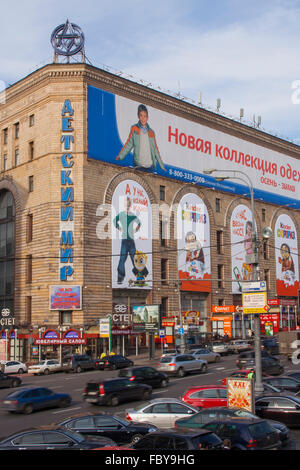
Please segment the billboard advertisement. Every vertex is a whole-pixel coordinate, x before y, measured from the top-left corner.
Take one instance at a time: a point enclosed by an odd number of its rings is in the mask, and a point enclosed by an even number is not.
[[[70,286],[54,285],[50,285],[50,310],[82,310],[82,303],[81,286]]]
[[[152,289],[152,213],[150,200],[145,190],[140,184],[133,180],[124,180],[115,189],[112,200],[112,288],[119,288]]]
[[[275,226],[275,248],[276,270],[277,295],[282,296],[292,296],[297,297],[299,288],[299,266],[298,245],[296,228],[291,218],[285,214],[281,214],[277,219]]]
[[[132,308],[133,315],[132,320],[133,320],[132,327],[134,331],[157,330],[160,328],[160,305],[134,305]]]
[[[298,196],[300,192],[299,161],[286,155],[256,144],[161,110],[89,85],[88,92],[88,157],[124,167],[138,167],[148,172],[155,172],[166,177],[242,195],[249,192],[248,186],[232,181],[217,182],[213,177],[204,174],[204,169],[232,170],[246,172],[254,184],[254,197],[271,203],[284,205],[293,204],[294,208],[300,208],[300,201]]]
[[[178,273],[179,279],[190,279],[182,283],[182,289],[186,290],[210,292],[211,288],[211,273],[210,250],[210,226],[207,208],[202,199],[197,195],[193,193],[189,193],[182,197],[178,205],[177,212],[177,232],[178,254]]]
[[[253,255],[252,236],[254,230],[252,220],[252,215],[251,211],[247,206],[240,204],[233,210],[230,223],[231,245],[232,284],[232,294],[238,294],[242,292],[242,281],[252,281],[252,265],[246,263],[246,255]]]
[[[255,409],[254,400],[254,380],[250,379],[235,379],[227,378],[227,408],[240,408],[248,411],[253,413]]]

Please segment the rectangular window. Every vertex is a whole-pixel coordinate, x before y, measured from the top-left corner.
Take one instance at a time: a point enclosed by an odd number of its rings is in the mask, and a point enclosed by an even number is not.
[[[218,288],[224,288],[224,265],[218,265]]]
[[[29,160],[32,161],[34,157],[34,142],[32,141],[30,142],[29,143]]]
[[[167,234],[167,222],[160,219],[160,242],[161,246],[166,246]]]
[[[32,255],[27,255],[26,258],[26,281],[27,283],[31,283],[32,281]]]
[[[218,231],[217,232],[217,253],[219,254],[223,254],[223,232],[224,231],[220,230]]]
[[[29,192],[33,192],[34,186],[34,179],[33,179],[34,177],[33,176],[29,176],[28,183],[28,190]]]
[[[32,297],[30,296],[26,296],[26,306],[25,319],[26,323],[31,324],[32,320]]]
[[[163,285],[165,285],[167,284],[168,274],[168,260],[166,259],[161,259],[161,281]]]
[[[221,210],[221,203],[220,198],[216,198],[216,211],[218,214]]]
[[[14,126],[14,133],[15,139],[18,139],[19,137],[19,123],[15,123]]]
[[[263,242],[263,254],[264,260],[268,260],[269,258],[269,247],[268,242],[269,241],[265,240]]]
[[[29,116],[29,125],[30,127],[34,126],[35,118],[34,114],[33,114]]]
[[[28,214],[27,217],[27,235],[26,239],[27,243],[30,243],[32,241],[33,235],[33,216],[32,214]]]
[[[5,146],[8,142],[8,128],[7,128],[3,130],[3,143]]]
[[[3,157],[3,170],[6,171],[7,169],[8,163],[8,159],[7,154],[4,154]]]
[[[218,299],[218,305],[220,306],[224,306],[225,304],[225,300],[223,299]]]
[[[265,222],[266,220],[266,213],[265,209],[262,209],[262,222]]]
[[[160,199],[161,201],[165,201],[165,186],[162,186],[161,184],[160,189]]]
[[[72,321],[72,311],[60,311],[59,319],[60,323],[60,325],[71,325]]]
[[[168,312],[168,297],[162,297],[161,302],[161,311],[162,317],[166,317]]]
[[[19,149],[17,149],[19,148],[15,149],[14,161],[14,165],[17,166],[18,166],[20,162],[19,161]]]
[[[267,290],[268,292],[270,289],[270,270],[268,269],[266,270],[264,270],[264,274]]]

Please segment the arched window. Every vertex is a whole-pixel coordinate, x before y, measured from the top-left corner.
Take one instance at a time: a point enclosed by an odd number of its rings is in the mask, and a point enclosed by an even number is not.
[[[4,308],[9,308],[12,313],[14,312],[13,306],[14,296],[14,266],[15,244],[15,238],[14,234],[15,230],[15,206],[13,197],[11,192],[5,190],[0,192],[0,311]]]

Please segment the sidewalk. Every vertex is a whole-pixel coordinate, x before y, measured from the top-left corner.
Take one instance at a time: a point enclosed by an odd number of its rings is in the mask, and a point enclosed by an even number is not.
[[[154,359],[149,360],[149,352],[138,354],[139,355],[132,354],[129,356],[125,356],[128,358],[133,361],[135,365],[142,365],[157,366],[157,365],[162,354],[160,350],[156,350],[155,353]]]

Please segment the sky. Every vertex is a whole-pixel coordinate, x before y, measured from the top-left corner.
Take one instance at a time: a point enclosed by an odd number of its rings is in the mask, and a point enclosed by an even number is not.
[[[124,76],[137,81],[141,80],[173,95],[179,92],[181,99],[197,103],[200,90],[204,107],[215,111],[218,97],[221,101],[220,112],[229,117],[239,118],[240,108],[244,109],[244,123],[255,122],[261,116],[261,128],[266,131],[291,140],[300,145],[300,27],[300,0],[184,0],[153,0],[145,2],[138,0],[115,0],[111,2],[100,0],[15,0],[7,3],[1,0],[0,35],[2,43],[0,58],[0,81],[7,86],[14,83],[38,68],[53,61],[53,51],[50,41],[51,31],[68,19],[81,27],[85,35],[85,53],[90,62],[97,67],[109,67],[113,73],[122,72]]]

